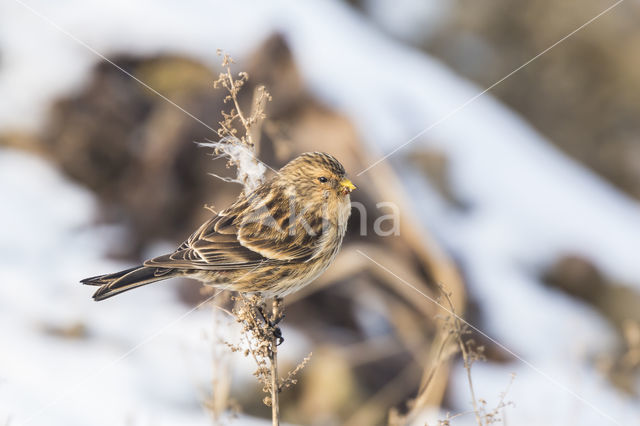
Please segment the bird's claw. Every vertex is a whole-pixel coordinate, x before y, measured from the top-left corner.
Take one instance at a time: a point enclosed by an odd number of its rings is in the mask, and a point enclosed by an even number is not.
[[[280,346],[284,341],[280,327],[275,327],[273,334],[276,340],[276,346]]]
[[[263,306],[257,306],[256,308],[265,323],[269,328],[273,329],[273,335],[276,340],[276,346],[280,346],[284,341],[284,337],[282,336],[282,332],[279,326],[276,326],[284,319],[285,315],[284,313],[280,315],[273,321],[267,319],[267,315],[265,315],[264,308]]]
[[[272,327],[276,326],[284,319],[285,315],[286,314],[282,313],[273,321],[268,321],[269,326]]]
[[[264,311],[264,307],[262,306],[257,306],[256,308],[264,322],[270,327],[274,327],[276,326],[284,319],[285,315],[284,313],[281,314],[273,321],[267,319],[267,316]]]

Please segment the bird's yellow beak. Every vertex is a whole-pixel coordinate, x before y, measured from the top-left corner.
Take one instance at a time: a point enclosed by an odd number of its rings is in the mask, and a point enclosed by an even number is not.
[[[345,178],[346,179],[344,179],[340,181],[340,186],[344,189],[345,193],[349,193],[356,189],[357,188],[350,180]]]

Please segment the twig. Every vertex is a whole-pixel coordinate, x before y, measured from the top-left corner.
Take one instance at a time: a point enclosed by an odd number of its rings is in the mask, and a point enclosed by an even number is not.
[[[488,409],[486,400],[476,398],[475,390],[472,379],[471,368],[474,362],[478,360],[485,360],[483,346],[476,346],[473,339],[464,340],[462,336],[471,334],[467,324],[462,321],[459,316],[455,314],[454,306],[449,293],[441,288],[444,297],[453,315],[446,318],[450,328],[450,332],[454,337],[461,352],[470,392],[473,407],[473,411],[478,426],[484,426],[498,422],[502,420],[499,415],[508,405],[513,405],[513,402],[505,402],[504,400],[515,378],[513,373],[507,388],[501,394],[497,406],[492,409]],[[452,417],[447,416],[447,421],[467,413],[461,413]]]
[[[236,167],[237,171],[237,178],[225,178],[216,176],[225,181],[244,184],[244,192],[248,193],[255,189],[264,179],[266,165],[257,159],[257,142],[260,134],[262,122],[266,116],[264,112],[267,102],[271,100],[271,96],[263,86],[257,87],[254,92],[250,117],[246,116],[240,107],[238,94],[248,79],[247,72],[240,72],[235,79],[231,71],[231,66],[234,62],[230,56],[219,50],[217,54],[223,57],[222,66],[225,70],[219,74],[218,78],[214,83],[214,88],[222,88],[226,90],[227,94],[224,99],[225,103],[231,101],[233,105],[229,111],[221,111],[222,119],[217,130],[219,141],[209,141],[200,145],[214,148],[214,152],[220,156],[225,156],[229,159],[226,165]]]
[[[266,169],[264,164],[256,158],[266,103],[272,99],[264,86],[258,86],[254,91],[251,111],[249,116],[242,112],[237,95],[248,79],[248,73],[239,72],[235,78],[231,71],[232,59],[222,51],[217,52],[223,57],[222,66],[225,71],[220,73],[218,78],[214,83],[214,87],[223,87],[227,92],[224,103],[231,101],[233,105],[230,111],[222,111],[222,120],[217,131],[220,140],[199,144],[213,148],[217,158],[227,156],[227,166],[237,168],[237,178],[230,178],[213,175],[223,180],[243,184],[245,194],[250,193],[263,181]],[[279,425],[279,393],[296,383],[295,375],[309,362],[310,355],[287,374],[286,379],[282,380],[278,376],[277,350],[282,338],[278,324],[284,316],[284,306],[281,298],[274,298],[270,312],[266,313],[266,305],[261,296],[255,295],[246,296],[242,293],[234,297],[235,303],[232,314],[242,328],[242,339],[240,344],[225,342],[232,352],[241,352],[245,357],[252,356],[258,368],[254,373],[267,396],[263,399],[264,403],[272,408],[272,425]]]
[[[462,354],[464,366],[469,386],[473,409],[475,415],[476,421],[479,426],[483,426],[483,422],[475,394],[471,372],[472,363],[479,357],[469,346],[474,342],[470,340],[466,342],[464,341],[462,336],[470,333],[467,327],[455,313],[455,309],[450,295],[444,288],[440,288],[444,297],[450,309],[455,314],[448,317],[446,320],[450,322],[449,326],[451,327],[450,333],[454,336]]]
[[[277,359],[278,337],[277,333],[275,332],[276,324],[271,325],[272,330],[270,354],[271,390],[272,420],[272,426],[279,426],[279,398],[280,386],[278,376]],[[281,317],[281,308],[282,298],[274,298],[272,305],[272,312],[271,316],[273,319],[273,323],[278,322]]]
[[[457,333],[456,336],[459,346],[461,350],[468,383],[470,391],[474,415],[475,413],[476,420],[479,426],[482,426],[483,424],[478,407],[471,373],[471,369],[472,361],[470,361],[470,356],[467,348],[465,344],[462,340],[461,334]]]

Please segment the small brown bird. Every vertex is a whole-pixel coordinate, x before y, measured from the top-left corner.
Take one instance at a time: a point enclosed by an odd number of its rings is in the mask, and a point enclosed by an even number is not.
[[[100,286],[92,298],[99,301],[140,286],[177,276],[197,279],[206,284],[241,292],[259,293],[266,297],[282,297],[304,287],[325,271],[340,250],[351,208],[349,193],[356,188],[345,176],[345,168],[332,156],[326,153],[314,152],[303,154],[288,163],[274,176],[247,195],[242,196],[232,205],[207,221],[174,252],[145,261],[143,265],[118,272],[84,279],[83,284]]]

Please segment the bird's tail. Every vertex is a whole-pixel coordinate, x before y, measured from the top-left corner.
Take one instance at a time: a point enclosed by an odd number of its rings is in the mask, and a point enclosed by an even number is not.
[[[100,287],[93,295],[94,300],[98,301],[106,299],[131,289],[162,280],[170,278],[178,273],[174,269],[166,268],[148,267],[143,265],[114,273],[92,277],[81,280],[81,284],[91,285]]]

